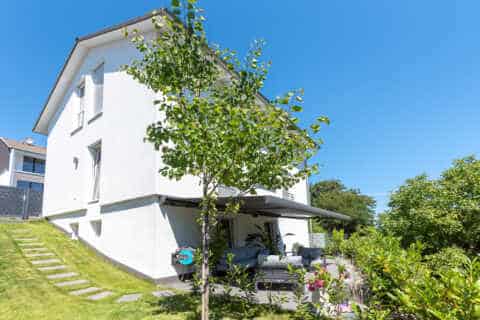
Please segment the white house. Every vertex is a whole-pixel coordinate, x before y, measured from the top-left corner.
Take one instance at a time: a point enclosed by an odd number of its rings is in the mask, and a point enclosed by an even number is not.
[[[159,113],[153,106],[154,94],[119,69],[140,55],[123,34],[123,28],[137,29],[148,37],[154,33],[151,22],[152,13],[126,22],[77,39],[62,69],[34,128],[34,132],[48,136],[43,215],[57,226],[82,240],[113,261],[152,280],[161,281],[176,277],[183,271],[171,264],[171,255],[177,248],[185,246],[198,247],[200,242],[200,231],[196,221],[197,207],[201,191],[198,178],[192,176],[174,182],[157,173],[162,164],[161,157],[150,144],[143,142],[147,125],[159,119]],[[307,217],[314,215],[343,217],[337,214],[308,206],[308,187],[305,181],[286,191],[258,190],[259,196],[251,197],[246,202],[241,214],[227,223],[232,246],[239,247],[244,245],[248,234],[256,231],[255,225],[266,226],[280,235],[288,251],[295,242],[308,246],[309,234]],[[159,10],[160,16],[168,13]]]
[[[46,148],[35,145],[33,139],[29,138],[22,141],[18,141],[6,138],[0,137],[0,186],[7,186],[16,187],[24,189],[32,189],[38,191],[42,191],[43,187],[45,168]]]

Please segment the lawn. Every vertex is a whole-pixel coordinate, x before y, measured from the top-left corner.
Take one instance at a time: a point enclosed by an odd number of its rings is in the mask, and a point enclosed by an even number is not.
[[[72,319],[197,319],[198,299],[190,294],[179,292],[176,296],[168,298],[156,298],[149,294],[155,290],[160,290],[155,285],[135,277],[118,269],[99,257],[91,250],[77,241],[70,240],[62,233],[45,221],[16,223],[4,221],[0,221],[0,320],[21,320],[33,319],[37,320]],[[69,290],[56,287],[50,281],[45,278],[45,272],[39,271],[33,266],[29,262],[13,239],[19,236],[13,232],[17,229],[29,229],[29,234],[36,237],[68,267],[68,271],[76,272],[96,286],[115,292],[114,296],[98,301],[90,301],[82,297],[76,297],[68,294]],[[240,318],[235,313],[236,305],[223,305],[213,299],[212,308],[215,312],[215,318],[220,319],[227,315],[231,318]],[[119,297],[129,293],[144,293],[143,298],[136,302],[118,304],[114,301]],[[261,319],[288,319],[287,315],[277,315],[264,315]]]

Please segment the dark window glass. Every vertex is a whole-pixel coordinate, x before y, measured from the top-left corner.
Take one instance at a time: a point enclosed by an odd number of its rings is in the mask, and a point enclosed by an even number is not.
[[[27,172],[43,174],[45,173],[45,160],[33,158],[31,157],[24,157],[22,171]]]
[[[24,157],[23,162],[23,166],[22,170],[26,172],[34,172],[34,158],[28,157]]]
[[[27,181],[17,181],[17,187],[22,189],[26,189],[30,188],[30,183]]]
[[[17,180],[17,188],[25,189],[29,189],[34,190],[39,192],[43,192],[43,187],[45,186],[41,183],[32,182],[28,181],[19,180],[18,182]]]
[[[33,182],[30,185],[30,189],[40,192],[43,192],[43,187],[45,186],[41,183],[37,183]]]
[[[45,172],[45,160],[39,159],[35,159],[35,163],[34,161],[35,166],[34,171],[35,173],[44,174]]]

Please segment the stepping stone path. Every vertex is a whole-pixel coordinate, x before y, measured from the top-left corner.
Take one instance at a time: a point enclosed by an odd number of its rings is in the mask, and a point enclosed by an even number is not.
[[[25,243],[18,243],[19,246],[24,247],[40,246],[43,246],[43,243],[36,243],[29,242]]]
[[[17,230],[12,230],[12,232],[17,234],[22,233],[28,233],[31,231],[27,229],[15,229]]]
[[[47,264],[58,263],[61,261],[58,259],[47,259],[45,260],[37,260],[31,261],[32,264],[36,265]]]
[[[22,248],[23,252],[33,252],[42,251],[46,251],[49,249],[42,247],[37,247],[33,248]]]
[[[113,294],[113,292],[109,291],[104,291],[99,293],[88,297],[87,299],[95,301],[103,299]]]
[[[14,239],[26,257],[29,258],[54,257],[54,253],[44,251],[49,251],[39,239],[30,234],[30,230],[26,229],[18,229],[11,232],[16,236]],[[71,291],[68,293],[73,296],[85,296],[89,294],[94,294],[86,297],[88,300],[96,301],[104,299],[115,294],[111,291],[106,291],[100,288],[92,286]],[[57,258],[37,260],[28,260],[33,265],[38,265],[37,270],[43,272],[63,270],[67,269],[66,265],[60,264],[61,260]],[[56,280],[72,278],[79,276],[77,272],[65,272],[61,273],[48,274],[44,277],[49,280]],[[52,283],[58,287],[68,287],[86,284],[90,282],[88,279],[74,279],[66,281]],[[117,303],[137,302],[143,295],[142,293],[132,293],[123,295],[116,300]],[[154,291],[151,294],[156,297],[169,297],[175,295],[173,291],[166,290]]]
[[[152,296],[153,295],[156,297],[169,297],[174,295],[174,293],[173,292],[168,290],[163,290],[165,291],[156,291],[152,292]]]
[[[77,296],[89,293],[93,293],[94,292],[99,291],[102,289],[95,287],[88,287],[83,289],[72,291],[68,294],[72,295]]]
[[[64,265],[58,265],[56,266],[41,267],[37,268],[37,270],[41,271],[45,271],[60,270],[68,268]]]
[[[116,300],[117,303],[132,302],[139,300],[141,298],[142,294],[138,293],[136,294],[131,294],[125,295]]]
[[[78,276],[78,273],[72,272],[68,272],[70,273],[64,273],[49,275],[45,277],[48,279],[57,279],[70,278],[76,276]]]
[[[25,256],[30,258],[33,257],[41,257],[50,256],[54,256],[54,254],[52,253],[35,253],[31,254],[25,254]]]
[[[53,284],[58,287],[74,286],[75,285],[84,284],[89,283],[89,281],[84,279],[80,279],[78,280],[74,280],[62,282],[57,283]]]

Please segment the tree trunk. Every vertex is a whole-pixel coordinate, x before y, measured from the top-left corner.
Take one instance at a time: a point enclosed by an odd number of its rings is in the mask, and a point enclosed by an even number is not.
[[[201,276],[202,280],[202,301],[201,320],[209,320],[209,235],[209,213],[208,204],[204,203],[202,209],[203,213],[202,222],[202,272]],[[206,185],[204,183],[203,193],[204,199],[206,199],[208,190]]]

